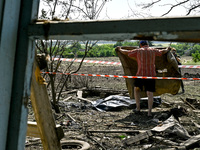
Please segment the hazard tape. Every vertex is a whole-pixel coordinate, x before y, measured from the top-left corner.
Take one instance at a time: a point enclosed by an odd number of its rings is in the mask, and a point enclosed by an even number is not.
[[[179,68],[200,68],[200,66],[196,65],[178,65]]]
[[[185,78],[169,77],[152,77],[136,76],[124,76],[112,75],[108,75],[92,74],[82,74],[72,73],[74,74],[67,73],[51,72],[42,72],[40,73],[47,74],[60,74],[69,75],[84,76],[91,76],[95,77],[93,76],[102,77],[107,77],[122,78],[133,78],[148,79],[166,79],[170,80],[168,79],[175,80],[200,80],[200,78]]]
[[[119,65],[121,65],[121,63],[119,62],[115,62],[103,61],[89,60],[85,60],[82,62],[86,63],[90,63],[103,64]],[[67,61],[69,62],[73,61],[76,62],[80,62],[83,61],[79,59],[73,60],[75,59],[60,58],[53,58],[53,60]]]
[[[82,62],[86,63],[90,63],[101,64],[106,64],[117,65],[121,65],[121,63],[119,62],[114,62],[104,61],[90,60],[85,60]],[[70,62],[72,61],[76,62],[80,62],[83,60],[78,59],[74,60],[75,59],[61,58],[53,58],[53,60],[67,61]],[[178,65],[178,68],[200,68],[200,66],[198,65]]]

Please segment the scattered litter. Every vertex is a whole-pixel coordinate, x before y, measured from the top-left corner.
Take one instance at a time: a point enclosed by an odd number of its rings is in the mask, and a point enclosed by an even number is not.
[[[134,143],[136,143],[142,140],[147,139],[153,135],[151,131],[149,130],[143,133],[141,133],[135,136],[124,141],[125,146],[126,145],[130,145]]]
[[[165,121],[160,125],[155,127],[155,128],[152,129],[152,131],[161,132],[165,132],[175,134],[180,137],[184,139],[186,139],[190,138],[190,136],[183,126],[182,127],[174,117],[173,115]]]
[[[93,101],[92,103],[95,108],[100,111],[115,111],[120,110],[120,108],[126,107],[131,108],[136,105],[135,99],[130,99],[130,97],[124,96],[114,95],[110,95],[112,96],[109,96],[104,99],[100,99],[96,101]],[[147,109],[148,103],[147,104],[148,98],[141,98],[140,104],[141,102],[141,108],[144,107],[146,107]],[[155,98],[154,96],[154,106],[160,105],[161,101],[161,100],[160,96],[156,96]]]
[[[179,145],[184,146],[187,148],[188,148],[192,145],[200,141],[200,135],[195,135],[197,136],[193,136]]]

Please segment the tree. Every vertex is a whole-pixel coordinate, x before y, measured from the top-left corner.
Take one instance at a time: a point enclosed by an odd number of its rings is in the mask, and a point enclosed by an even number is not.
[[[89,19],[89,20],[93,19],[97,19],[103,8],[108,1],[109,0],[82,0],[78,1],[74,0],[41,0],[41,6],[43,6],[41,9],[43,15],[42,15],[38,18],[43,19],[44,19],[45,16],[45,19],[49,18],[52,20],[56,18],[56,19],[60,19],[64,20],[69,19],[85,19],[83,20]],[[40,17],[43,16],[43,18]]]
[[[75,42],[74,40],[72,44],[69,48],[74,55],[78,53],[81,48],[82,50],[82,47],[80,43],[76,41]]]
[[[46,55],[46,56],[50,56],[51,64],[50,62],[46,69],[47,72],[57,72],[62,62],[60,61],[54,61],[53,57],[59,56],[60,59],[62,55],[64,52],[65,48],[68,43],[68,41],[65,41],[67,42],[61,44],[61,41],[55,41],[55,43],[51,40],[48,41],[44,40],[39,40],[37,41],[36,42],[36,49],[37,53],[42,53]],[[56,96],[56,92],[59,87],[60,86],[55,84],[56,78],[56,74],[45,74],[44,77],[46,77],[48,76],[50,80],[49,81],[47,85],[48,90],[50,88],[52,89],[50,90],[52,95],[53,105],[57,113],[58,111],[59,113],[59,108],[57,104]]]
[[[118,41],[114,44],[113,48],[114,46],[114,48],[118,46],[122,46],[123,44],[123,42],[122,41]]]
[[[174,3],[169,3],[167,0],[166,2],[163,0],[154,0],[154,1],[147,3],[145,2],[137,4],[137,6],[142,8],[143,9],[153,9],[153,6],[158,5],[156,6],[162,7],[167,6],[166,12],[162,14],[161,15],[161,16],[165,16],[167,15],[174,10],[179,8],[182,7],[183,7],[185,11],[185,15],[187,16],[188,15],[192,15],[199,14],[200,10],[200,1],[198,0],[177,0],[172,2]],[[162,2],[162,6],[161,4]]]
[[[62,64],[62,61],[53,61],[53,57],[58,55],[61,56],[63,55],[73,57],[74,61],[79,54],[80,58],[82,55],[82,60],[78,67],[72,68],[73,64],[73,60],[65,70],[61,71],[70,74],[66,75],[63,74],[59,80],[56,78],[58,76],[55,74],[49,74],[44,76],[49,78],[51,80],[46,80],[48,83],[48,88],[51,92],[53,104],[56,112],[60,112],[58,105],[61,96],[62,90],[63,92],[64,87],[67,87],[67,83],[72,74],[77,72],[80,70],[82,63],[85,58],[87,54],[98,41],[82,41],[83,45],[84,52],[80,55],[79,51],[82,47],[79,41],[63,41],[59,40],[55,41],[49,40],[42,40],[36,42],[37,48],[38,53],[44,53],[50,56],[51,62],[47,68],[47,72],[57,72]],[[58,20],[64,20],[73,18],[74,19],[83,19],[85,20],[90,19],[97,19],[100,13],[107,1],[108,0],[81,0],[77,2],[76,0],[41,0],[42,6],[46,6],[41,8],[41,15],[37,18],[41,19],[54,20],[60,21]],[[70,44],[71,46],[67,45]],[[58,84],[55,83],[58,82]]]
[[[200,61],[200,55],[199,51],[194,52],[196,53],[192,53],[192,59],[196,64],[196,62]]]
[[[123,46],[138,46],[139,45],[139,41],[132,42],[130,41],[124,41],[123,44]]]

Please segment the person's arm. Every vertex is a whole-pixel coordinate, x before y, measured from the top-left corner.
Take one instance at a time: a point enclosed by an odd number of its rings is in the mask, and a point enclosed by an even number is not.
[[[181,59],[180,58],[180,57],[177,56],[176,59],[179,63]]]
[[[122,48],[118,46],[117,49],[118,50],[123,54],[127,55],[132,51],[130,50],[122,49]],[[127,47],[122,47],[125,48]]]
[[[164,54],[170,51],[172,49],[169,47],[163,50],[161,50],[159,51],[163,53],[161,54]]]

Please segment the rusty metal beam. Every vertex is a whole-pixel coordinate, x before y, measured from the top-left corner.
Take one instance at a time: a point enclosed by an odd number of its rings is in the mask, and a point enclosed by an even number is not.
[[[33,38],[40,39],[49,39],[72,40],[115,40],[138,39],[142,39],[160,41],[196,42],[200,42],[200,16],[193,17],[159,18],[138,19],[126,20],[108,20],[98,21],[100,20],[92,21],[48,21],[42,22],[37,21],[36,23],[29,25],[28,32],[29,36]]]

